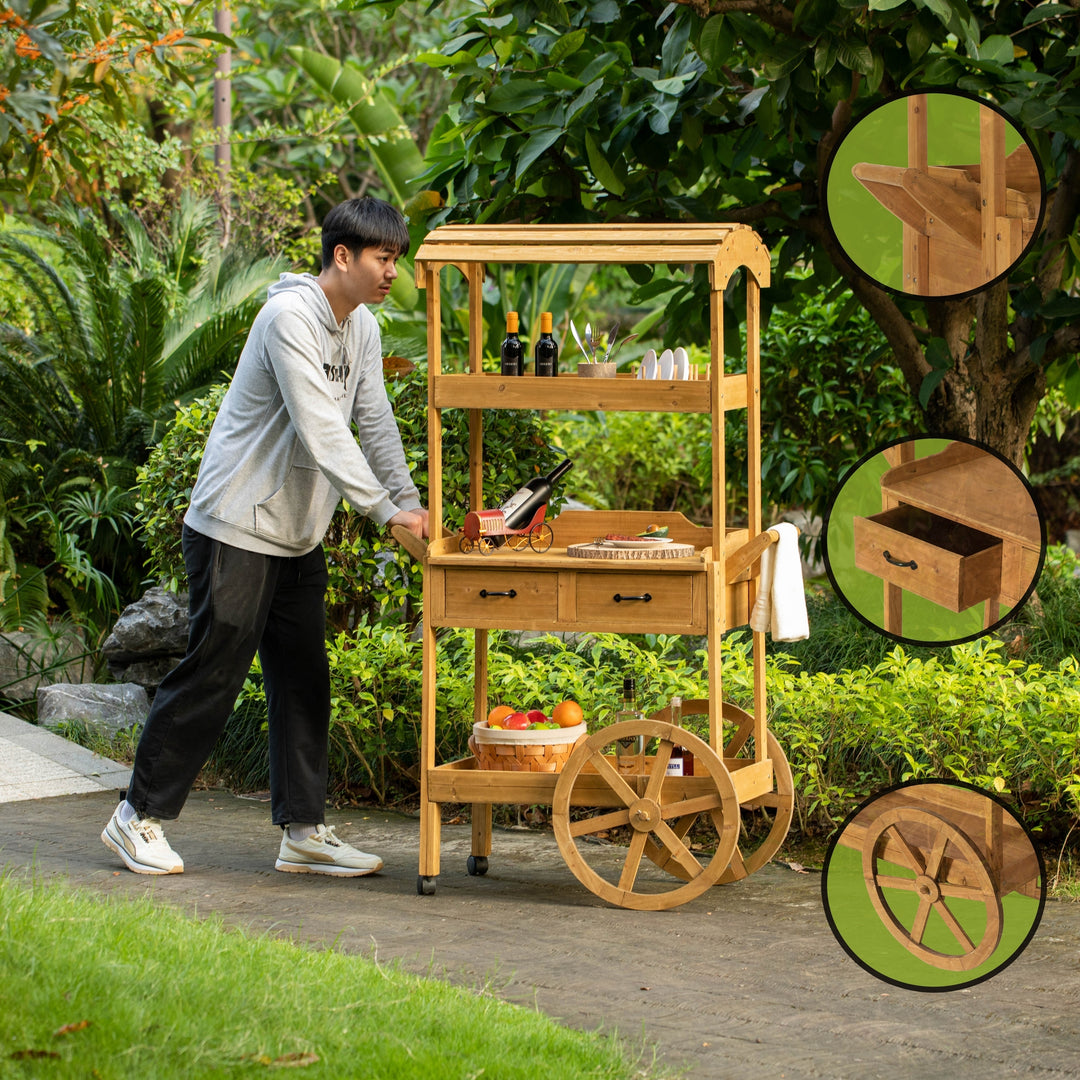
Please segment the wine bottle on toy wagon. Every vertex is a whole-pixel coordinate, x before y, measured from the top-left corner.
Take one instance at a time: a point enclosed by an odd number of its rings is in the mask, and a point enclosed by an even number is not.
[[[539,507],[549,503],[554,486],[572,466],[572,459],[564,458],[546,476],[542,475],[530,480],[510,497],[500,508],[504,517],[505,525],[508,530],[521,529],[528,525]]]
[[[552,312],[542,312],[540,318],[540,334],[534,348],[534,373],[538,376],[558,376],[558,346],[552,334]]]
[[[500,355],[500,373],[505,376],[516,376],[523,375],[525,367],[524,358],[524,347],[519,337],[519,319],[517,311],[509,311],[506,317],[506,336],[501,344]]]

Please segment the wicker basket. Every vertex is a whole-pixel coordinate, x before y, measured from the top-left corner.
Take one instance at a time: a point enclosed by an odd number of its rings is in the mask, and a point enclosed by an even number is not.
[[[559,773],[579,742],[587,736],[586,724],[582,723],[569,728],[525,731],[489,729],[487,721],[474,724],[469,746],[477,760],[478,768],[489,770]]]

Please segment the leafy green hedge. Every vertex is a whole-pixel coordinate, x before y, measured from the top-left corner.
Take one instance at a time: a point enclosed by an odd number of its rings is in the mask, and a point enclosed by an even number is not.
[[[839,673],[808,673],[783,653],[767,659],[771,728],[789,757],[795,779],[797,828],[807,835],[827,835],[863,799],[879,788],[912,778],[951,777],[1003,794],[1034,827],[1056,837],[1080,818],[1080,668],[1073,657],[1047,668],[1007,657],[1002,643],[987,641],[952,647],[947,658],[916,659],[897,646],[881,663]],[[332,772],[338,790],[365,788],[381,800],[415,789],[419,757],[421,682],[420,645],[399,628],[364,628],[329,642],[333,685]],[[547,707],[567,696],[579,700],[592,728],[611,722],[625,672],[636,675],[646,712],[661,706],[676,692],[687,698],[706,696],[702,652],[688,650],[682,638],[662,636],[644,641],[599,633],[567,644],[550,635],[521,645],[507,632],[492,633],[489,661],[490,701]],[[438,760],[465,755],[472,721],[472,632],[457,629],[440,636],[440,691],[437,703]],[[748,637],[736,632],[724,644],[725,697],[747,707],[752,695]],[[245,696],[257,698],[262,689],[253,678]],[[690,726],[706,738],[703,721],[690,717]]]

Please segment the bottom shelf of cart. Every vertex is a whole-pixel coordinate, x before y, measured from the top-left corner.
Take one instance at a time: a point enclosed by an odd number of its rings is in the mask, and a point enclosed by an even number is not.
[[[476,758],[465,758],[435,767],[427,771],[427,799],[434,803],[493,803],[551,804],[560,774],[478,769]],[[773,772],[771,759],[757,762],[740,759],[724,759],[740,805],[773,792]],[[574,781],[572,805],[596,807],[625,805],[605,779],[587,765]],[[714,793],[717,788],[709,775],[669,777],[664,780],[664,803],[669,804],[680,797],[684,799],[698,798]],[[642,796],[650,776],[646,773],[622,777]]]

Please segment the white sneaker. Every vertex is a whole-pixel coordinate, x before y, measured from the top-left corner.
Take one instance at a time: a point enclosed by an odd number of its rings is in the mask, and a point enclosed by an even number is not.
[[[159,819],[133,817],[125,823],[120,818],[120,803],[100,836],[105,845],[119,855],[129,869],[136,873],[149,874],[165,874],[182,873],[184,869],[183,861],[166,839]]]
[[[287,828],[284,832],[275,869],[295,873],[312,873],[351,877],[375,873],[383,867],[383,861],[380,857],[362,852],[337,838],[333,828],[320,824],[314,834],[302,840],[290,838]]]

